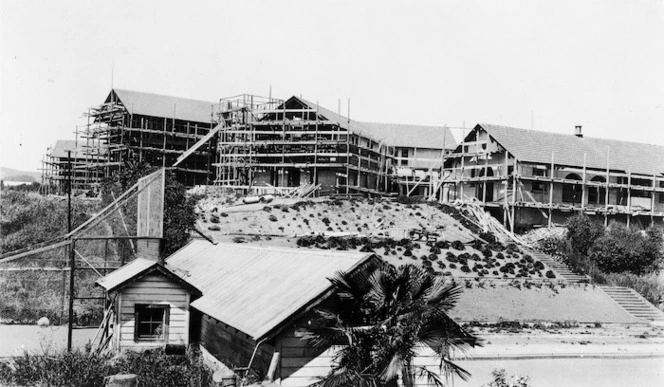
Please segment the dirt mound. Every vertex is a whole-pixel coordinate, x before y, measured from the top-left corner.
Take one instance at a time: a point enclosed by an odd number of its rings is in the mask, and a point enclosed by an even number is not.
[[[218,202],[207,199],[199,208],[199,226],[215,240],[258,244],[266,246],[280,246],[374,252],[388,262],[396,265],[414,263],[423,266],[432,273],[457,277],[518,278],[557,278],[555,273],[514,244],[504,244],[496,241],[491,234],[485,234],[475,225],[470,222],[453,207],[434,203],[411,203],[385,199],[354,199],[342,200],[320,199],[309,200],[293,199],[276,199],[270,204],[228,205],[228,198],[221,198]]]

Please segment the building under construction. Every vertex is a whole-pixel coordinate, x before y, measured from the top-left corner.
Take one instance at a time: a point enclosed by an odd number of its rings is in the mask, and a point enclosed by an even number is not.
[[[51,194],[62,195],[66,194],[70,183],[73,192],[80,192],[89,189],[89,181],[85,167],[87,163],[85,151],[80,145],[78,139],[73,140],[57,140],[53,146],[49,147],[42,161],[42,178],[40,191],[44,194]],[[71,179],[68,178],[71,173]]]
[[[445,149],[453,149],[456,144],[448,128],[442,127],[372,123],[356,121],[318,105],[295,96],[283,101],[244,95],[220,100],[220,122],[215,184],[238,189],[282,193],[304,184],[320,185],[319,194],[324,195],[336,193],[359,193],[380,194],[393,193],[430,194],[429,189],[440,180]],[[413,187],[416,181],[420,183],[418,187]]]
[[[356,121],[298,97],[285,100],[248,95],[225,98],[216,103],[117,89],[112,89],[102,104],[89,110],[87,124],[78,135],[77,160],[74,166],[76,185],[79,189],[96,190],[102,179],[119,171],[131,162],[174,168],[179,181],[188,186],[213,184],[249,193],[265,193],[288,194],[304,185],[316,186],[316,195],[343,194],[392,194],[429,195],[440,188],[444,155],[457,145],[447,127],[386,124]],[[55,157],[46,171],[45,179],[66,177],[67,160]]]
[[[581,126],[576,126],[575,133],[569,135],[528,130],[488,124],[479,124],[465,136],[463,141],[447,159],[444,171],[445,201],[458,200],[477,203],[515,230],[527,229],[535,225],[550,225],[554,223],[564,223],[566,218],[575,213],[584,213],[606,224],[612,219],[628,225],[634,224],[643,228],[655,223],[661,224],[664,219],[664,147],[657,145],[584,137]]]
[[[206,136],[210,130],[216,123],[216,111],[218,103],[209,102],[117,89],[112,89],[102,104],[89,109],[87,113],[87,122],[83,129],[78,132],[73,176],[75,181],[72,188],[97,191],[101,180],[119,171],[131,162],[138,163],[144,162],[153,166],[168,167],[195,143]],[[216,142],[212,139],[194,152],[175,169],[178,180],[187,186],[211,184],[214,176],[213,164]],[[48,168],[45,168],[45,180],[57,180],[65,177],[68,160],[62,156],[55,146],[48,156]]]

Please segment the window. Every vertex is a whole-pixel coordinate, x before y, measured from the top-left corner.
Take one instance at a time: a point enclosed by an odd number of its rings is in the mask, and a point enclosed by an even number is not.
[[[136,304],[135,307],[135,341],[165,341],[167,336],[169,316],[169,305],[158,305]]]
[[[544,182],[534,181],[532,183],[532,192],[541,192],[545,191],[545,186]]]
[[[568,203],[581,203],[583,189],[581,184],[571,183],[564,183],[563,186],[563,202]],[[571,180],[581,180],[581,177],[576,174],[568,174],[564,179]]]
[[[533,168],[533,176],[546,177],[548,176],[547,169],[539,168]]]
[[[409,150],[407,149],[401,149],[401,156],[400,165],[405,166],[409,165],[408,164]]]
[[[664,193],[660,193],[659,196],[659,203],[664,203]],[[664,181],[663,181],[659,183],[659,187],[662,188],[664,188]]]

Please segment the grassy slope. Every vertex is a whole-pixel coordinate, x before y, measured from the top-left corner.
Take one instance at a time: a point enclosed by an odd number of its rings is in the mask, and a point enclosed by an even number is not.
[[[369,247],[365,244],[357,246],[356,250],[371,248],[386,261],[395,265],[407,263],[431,266],[435,272],[456,277],[484,277],[503,278],[530,277],[543,279],[549,268],[544,265],[537,271],[532,263],[525,262],[527,254],[519,251],[504,251],[494,248],[490,257],[485,257],[481,251],[471,246],[478,236],[456,219],[440,209],[427,204],[404,204],[388,200],[331,200],[299,201],[291,199],[268,204],[244,205],[226,208],[215,205],[215,200],[209,201],[203,200],[200,207],[199,224],[215,239],[221,241],[237,241],[240,234],[253,234],[254,238],[243,236],[242,241],[269,246],[284,246],[297,247],[298,237],[320,234],[329,235],[353,234],[359,237],[369,237],[375,243]],[[388,237],[398,240],[409,237],[408,230],[422,228],[440,234],[440,240],[459,241],[464,244],[463,250],[451,246],[434,248],[423,241],[414,242],[406,246],[377,246],[382,238]],[[467,272],[462,271],[463,263],[454,258],[449,259],[448,253],[466,258]],[[513,273],[500,272],[500,268],[510,263],[516,266]],[[310,248],[338,248],[319,243]],[[519,274],[520,266],[529,272]]]

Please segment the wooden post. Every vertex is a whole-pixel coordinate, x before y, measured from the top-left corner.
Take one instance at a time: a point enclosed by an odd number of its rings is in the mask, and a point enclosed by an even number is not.
[[[514,159],[513,180],[512,198],[511,217],[511,225],[510,229],[511,233],[514,233],[514,228],[516,220],[515,217],[516,196],[517,174],[518,160],[517,162],[516,156]]]
[[[347,155],[346,174],[346,195],[349,195],[350,178],[349,174],[350,160],[350,108],[350,99],[348,99],[347,120],[347,125],[346,148]]]
[[[604,227],[606,228],[608,225],[608,214],[609,194],[610,172],[610,147],[607,147],[607,159],[606,178],[606,182],[605,203],[605,212]]]
[[[628,215],[626,224],[629,229],[630,226],[632,213],[631,198],[631,189],[632,191],[631,182],[631,171],[628,171],[628,204],[627,202],[628,208]]]
[[[163,134],[163,139],[162,158],[162,167],[164,167],[165,169],[166,163],[166,151],[165,153],[166,147],[166,137],[167,123],[167,119],[168,118],[164,117]]]
[[[482,195],[482,201],[484,206],[486,206],[486,199],[487,173],[488,167],[487,169],[488,163],[488,156],[487,158],[485,154],[485,163],[483,171],[483,177],[484,181],[482,183],[483,190]]]
[[[461,169],[460,190],[459,199],[463,201],[464,195],[464,189],[465,167],[465,127],[462,132],[461,153]]]
[[[586,206],[586,197],[587,199],[586,190],[586,175],[587,155],[588,154],[584,153],[583,162],[582,183],[582,189],[581,208],[582,212]]]
[[[549,174],[550,179],[549,190],[549,210],[548,227],[550,228],[552,225],[552,214],[554,183],[554,152],[552,151],[551,155],[550,176]]]
[[[75,277],[75,239],[72,238],[69,247],[69,262],[70,272],[69,295],[68,322],[67,346],[67,350],[70,351],[72,350],[72,338],[74,318],[74,305],[75,289],[74,285]]]
[[[509,152],[505,149],[504,172],[504,182],[503,180],[504,186],[504,197],[503,220],[503,225],[507,227],[507,221],[508,213],[507,215],[508,207],[508,203],[507,194],[509,186],[509,176],[508,172],[509,164],[508,166]]]
[[[314,169],[313,184],[318,184],[318,180],[317,173],[318,169],[317,165],[318,157],[317,159],[318,154],[319,132],[318,134],[319,128],[318,124],[319,122],[319,103],[320,102],[316,101],[316,111],[315,132],[314,155]],[[314,195],[318,195],[317,191]]]
[[[654,211],[656,203],[655,196],[656,198],[657,194],[655,191],[656,187],[656,182],[657,178],[656,174],[653,174],[653,181],[652,186],[653,190],[651,193],[651,209],[650,213],[651,223],[651,227],[654,226]],[[660,194],[664,196],[664,193]]]

